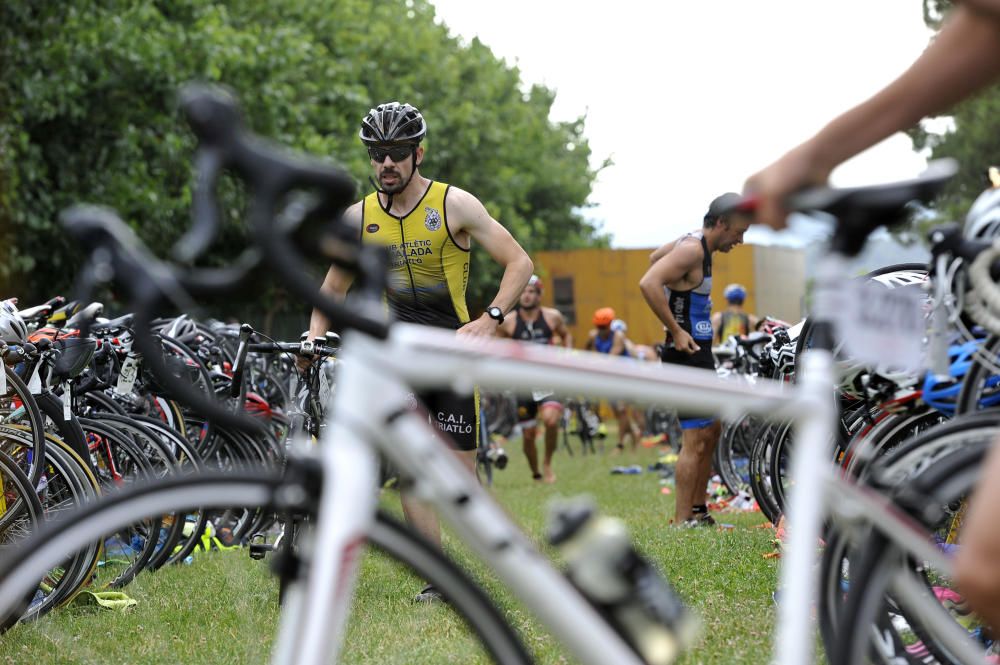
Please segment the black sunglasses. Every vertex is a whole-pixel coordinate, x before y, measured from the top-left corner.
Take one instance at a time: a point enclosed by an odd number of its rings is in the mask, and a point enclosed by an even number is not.
[[[387,155],[394,163],[398,163],[410,157],[414,149],[413,145],[399,145],[401,146],[381,147],[372,147],[368,148],[368,153],[371,159],[378,163],[383,163]]]

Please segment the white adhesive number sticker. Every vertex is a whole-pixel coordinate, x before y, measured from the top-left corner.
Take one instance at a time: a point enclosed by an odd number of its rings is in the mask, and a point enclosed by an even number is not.
[[[118,381],[115,389],[118,394],[123,395],[127,395],[131,393],[134,385],[137,374],[138,361],[136,357],[129,355],[123,364],[120,372]]]
[[[69,422],[72,416],[71,407],[72,399],[71,384],[67,381],[63,383],[63,415],[64,421]]]
[[[33,395],[41,394],[42,388],[41,381],[39,373],[41,368],[41,363],[37,363],[29,380],[28,385],[29,393]]]
[[[924,342],[927,332],[927,322],[924,315],[925,296],[921,290],[907,287],[891,289],[869,282],[851,281],[841,286],[843,292],[837,300],[840,307],[836,320],[839,338],[847,356],[875,368],[917,372],[922,368]]]

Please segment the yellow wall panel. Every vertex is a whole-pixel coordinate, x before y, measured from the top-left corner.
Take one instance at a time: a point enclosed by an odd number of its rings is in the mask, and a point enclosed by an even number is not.
[[[609,306],[615,309],[618,316],[627,322],[629,329],[628,335],[635,343],[652,345],[663,340],[663,326],[649,308],[638,288],[638,283],[649,266],[649,256],[653,249],[589,249],[539,252],[535,257],[536,272],[546,283],[542,301],[545,306],[554,306],[554,286],[556,278],[572,278],[573,284],[572,305],[576,320],[569,325],[577,347],[582,348],[592,324],[592,316],[596,309]],[[752,313],[755,300],[754,289],[754,247],[745,245],[736,247],[728,254],[716,253],[713,258],[713,304],[716,310],[725,304],[721,293],[727,284],[735,282],[744,285],[748,289],[747,307]]]

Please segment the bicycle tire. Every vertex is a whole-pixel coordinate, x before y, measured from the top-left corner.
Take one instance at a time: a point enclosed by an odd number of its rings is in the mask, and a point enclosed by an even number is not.
[[[922,663],[929,652],[938,662],[950,665],[963,665],[969,662],[952,652],[944,639],[939,639],[941,627],[934,624],[922,624],[913,618],[919,615],[912,607],[891,598],[890,585],[900,569],[917,568],[918,563],[900,551],[883,533],[873,533],[864,543],[841,614],[839,636],[834,652],[834,663],[852,663],[866,657],[880,663]],[[907,512],[913,517],[921,520],[925,528],[934,529],[926,517],[931,514],[917,505],[944,505],[954,502],[958,493],[968,495],[978,477],[980,464],[992,442],[992,438],[961,446],[946,448],[935,457],[934,465],[926,465],[905,483],[909,493]],[[890,615],[905,616],[907,624],[926,649],[926,653],[911,653],[899,633],[896,622],[890,620]],[[984,659],[980,656],[971,662],[982,663]],[[926,572],[920,572],[926,584]]]
[[[152,465],[153,477],[162,477],[179,471],[179,463],[171,447],[149,428],[142,423],[129,417],[112,414],[101,413],[92,415],[91,420],[121,431],[130,437],[140,448]],[[184,527],[186,516],[174,513],[164,515],[156,539],[159,543],[154,545],[152,553],[143,567],[147,570],[154,571],[161,567],[180,541]]]
[[[119,491],[123,483],[150,482],[155,476],[152,464],[146,456],[144,451],[134,439],[111,424],[84,418],[80,423],[87,434],[101,437],[105,445],[95,447],[92,457],[101,461],[95,465],[105,473],[98,476],[103,482],[103,489],[113,492]],[[128,585],[145,567],[156,548],[164,515],[160,514],[135,523],[120,531],[108,532],[119,539],[118,550],[121,554],[117,558],[105,548],[104,562],[119,561],[121,556],[126,556],[127,565],[107,583],[110,588],[119,589]]]
[[[47,520],[56,519],[61,515],[94,501],[100,496],[100,486],[91,469],[70,446],[54,435],[48,433],[47,438],[45,473],[46,484],[39,492]],[[100,541],[96,540],[86,548],[67,555],[62,562],[61,574],[54,568],[56,576],[48,575],[47,588],[38,587],[42,596],[34,598],[21,620],[29,620],[41,617],[53,609],[67,604],[92,577],[97,567],[103,547]]]
[[[32,439],[29,446],[31,450],[30,460],[26,460],[22,467],[32,484],[37,484],[41,476],[41,465],[37,462],[44,459],[45,443],[45,424],[36,396],[32,395],[26,384],[11,368],[3,365],[2,369],[5,373],[5,378],[7,389],[4,394],[0,396],[0,401],[5,403],[9,400],[12,406],[20,402],[10,413],[5,413],[3,420],[5,425],[14,424],[31,431]],[[17,410],[21,412],[16,422],[8,421]],[[22,440],[21,445],[26,445]],[[10,451],[6,451],[10,456]],[[15,461],[19,461],[15,456]]]
[[[282,476],[274,472],[241,472],[164,478],[145,485],[137,485],[82,507],[68,519],[46,524],[20,547],[0,559],[0,616],[11,610],[17,593],[23,594],[31,588],[30,575],[44,572],[69,552],[85,547],[99,534],[153,515],[200,506],[217,506],[236,502],[265,509],[275,508],[275,498],[283,484]],[[483,647],[497,663],[516,665],[533,662],[516,632],[477,584],[435,547],[394,519],[379,510],[368,535],[368,542],[441,590],[451,607],[476,634]]]
[[[30,534],[32,525],[40,524],[43,517],[43,510],[29,478],[14,459],[0,451],[0,487],[2,502],[2,518],[0,518],[0,546],[5,549]],[[33,588],[22,596],[17,605],[5,616],[0,613],[0,635],[18,621],[30,603],[35,592]],[[16,497],[12,506],[9,500]]]
[[[713,454],[713,466],[732,497],[744,492],[752,492],[749,477],[750,458],[757,433],[761,430],[761,425],[756,416],[744,415],[743,417],[725,424],[722,434]]]
[[[956,449],[965,447],[970,440],[988,441],[1000,434],[1000,426],[994,413],[981,412],[938,424],[910,438],[875,460],[874,464],[865,465],[858,480],[863,482],[876,481],[882,487],[891,487],[909,483],[912,475],[919,470],[936,464]],[[856,548],[852,550],[845,536],[830,525],[824,538],[827,544],[822,558],[819,615],[821,634],[828,653],[834,653],[841,643],[838,628],[849,585],[854,577],[849,572],[863,554]]]

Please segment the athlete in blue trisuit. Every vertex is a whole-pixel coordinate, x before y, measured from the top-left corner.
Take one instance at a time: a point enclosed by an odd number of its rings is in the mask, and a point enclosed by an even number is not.
[[[630,357],[629,344],[622,326],[612,326],[616,320],[616,313],[612,307],[604,307],[595,311],[593,319],[594,328],[589,331],[585,349],[614,356]],[[633,422],[631,405],[621,400],[614,400],[609,403],[615,413],[618,424],[618,442],[612,454],[621,454],[624,450],[626,437],[630,436],[632,440],[631,447],[635,451],[642,432]]]
[[[703,227],[657,249],[650,256],[651,266],[640,281],[640,288],[649,306],[666,327],[668,335],[661,358],[663,362],[701,368],[714,371],[715,366],[711,348],[713,337],[711,309],[712,254],[717,251],[727,252],[742,242],[744,234],[751,222],[749,217],[737,214],[723,215],[718,213],[740,197],[736,193],[728,193],[714,199],[704,218]],[[714,521],[707,512],[706,486],[711,473],[713,451],[718,442],[720,427],[717,419],[681,413],[682,445],[676,468],[676,508],[675,523],[690,526],[713,525]]]

